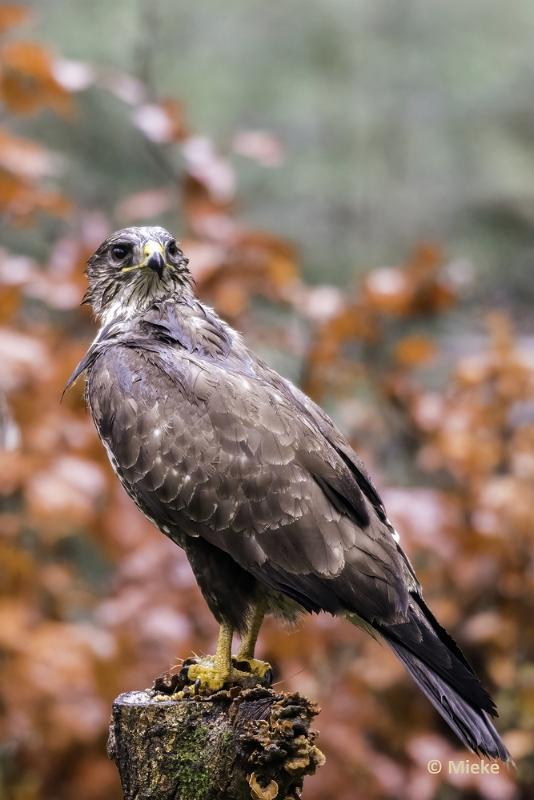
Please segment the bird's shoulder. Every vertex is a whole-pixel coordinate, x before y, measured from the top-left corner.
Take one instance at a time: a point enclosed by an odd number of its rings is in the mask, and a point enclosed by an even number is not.
[[[77,370],[78,375],[84,368],[89,371],[88,398],[93,414],[107,419],[118,414],[140,414],[140,406],[151,408],[170,396],[173,414],[179,410],[182,417],[192,417],[219,432],[220,446],[248,450],[256,442],[251,452],[257,452],[260,441],[262,452],[278,461],[281,447],[287,449],[285,458],[299,461],[345,513],[355,514],[360,525],[366,522],[367,513],[363,495],[383,524],[389,525],[382,501],[361,460],[327,414],[303,392],[269,366],[245,345],[240,335],[218,317],[212,309],[194,299],[186,303],[163,302],[135,320],[117,320],[102,330]],[[179,403],[178,393],[186,401]]]

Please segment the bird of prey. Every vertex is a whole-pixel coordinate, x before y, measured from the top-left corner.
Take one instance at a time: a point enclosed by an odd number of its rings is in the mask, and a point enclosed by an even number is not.
[[[152,523],[185,551],[201,591],[220,628],[215,655],[187,662],[188,677],[205,693],[266,675],[270,665],[253,658],[257,635],[266,612],[292,619],[301,612],[325,611],[344,618],[385,641],[405,665],[413,679],[464,744],[477,754],[506,760],[510,757],[491,720],[496,707],[455,642],[429,611],[413,569],[386,514],[384,506],[362,462],[323,410],[247,348],[240,335],[195,297],[187,261],[175,238],[162,227],[129,227],[113,233],[87,262],[88,288],[85,298],[101,322],[99,333],[67,385],[86,372],[86,397],[98,432],[114,468],[128,494]],[[231,656],[234,631],[242,635],[238,656]]]

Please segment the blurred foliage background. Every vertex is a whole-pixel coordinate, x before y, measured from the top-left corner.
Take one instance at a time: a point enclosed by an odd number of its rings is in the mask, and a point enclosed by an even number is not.
[[[532,98],[534,6],[529,2],[377,0],[275,3],[205,0],[201,3],[43,0],[0,7],[0,442],[0,797],[4,800],[112,800],[121,796],[115,771],[104,753],[111,700],[121,691],[147,686],[181,656],[213,649],[216,630],[181,552],[143,520],[113,476],[77,388],[59,402],[65,380],[95,334],[95,325],[81,302],[84,261],[110,230],[126,224],[162,223],[181,236],[202,297],[242,331],[255,349],[325,406],[365,458],[425,587],[426,598],[494,692],[501,714],[499,726],[519,768],[485,776],[429,775],[426,761],[467,757],[388,652],[352,628],[328,617],[310,618],[296,631],[267,623],[259,651],[274,664],[281,684],[317,698],[323,707],[319,723],[327,764],[304,788],[308,800],[475,798],[514,800],[534,793],[534,563],[534,355],[532,334],[534,197],[534,106]]]

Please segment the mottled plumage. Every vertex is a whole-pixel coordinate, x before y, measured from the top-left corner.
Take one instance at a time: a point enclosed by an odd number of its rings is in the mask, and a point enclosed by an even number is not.
[[[292,384],[273,371],[243,344],[240,336],[193,296],[186,262],[169,233],[158,227],[120,230],[101,246],[89,263],[89,299],[105,324],[72,378],[87,372],[87,398],[95,424],[116,472],[129,495],[158,528],[184,549],[209,607],[219,621],[244,632],[253,607],[262,599],[269,610],[289,617],[300,611],[327,611],[361,624],[386,640],[461,740],[475,752],[505,759],[509,756],[490,720],[496,709],[455,643],[427,609],[411,565],[401,549],[378,494],[357,455],[324,412]],[[113,249],[124,245],[129,255],[122,260],[113,256]]]

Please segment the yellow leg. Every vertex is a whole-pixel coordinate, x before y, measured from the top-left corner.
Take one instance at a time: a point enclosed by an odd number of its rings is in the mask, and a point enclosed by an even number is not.
[[[235,662],[240,669],[245,661],[248,667],[248,671],[255,675],[263,681],[265,678],[269,684],[272,678],[271,667],[269,663],[255,659],[254,654],[258,635],[265,615],[266,607],[266,603],[265,599],[261,599],[253,609],[248,622],[247,630],[241,640],[239,651],[235,658]]]
[[[253,659],[258,636],[264,617],[266,609],[266,603],[263,598],[256,605],[253,610],[249,620],[247,630],[241,640],[240,647],[237,656],[238,660],[246,660]]]
[[[233,628],[227,623],[222,623],[219,630],[218,638],[214,660],[214,665],[215,669],[227,678],[229,677],[232,669],[231,658],[231,654],[233,634]]]
[[[234,672],[232,665],[231,649],[233,634],[233,627],[226,623],[222,623],[220,627],[215,655],[201,658],[198,662],[188,666],[188,679],[196,683],[203,689],[211,691],[217,691],[223,688],[224,684],[230,682]]]

